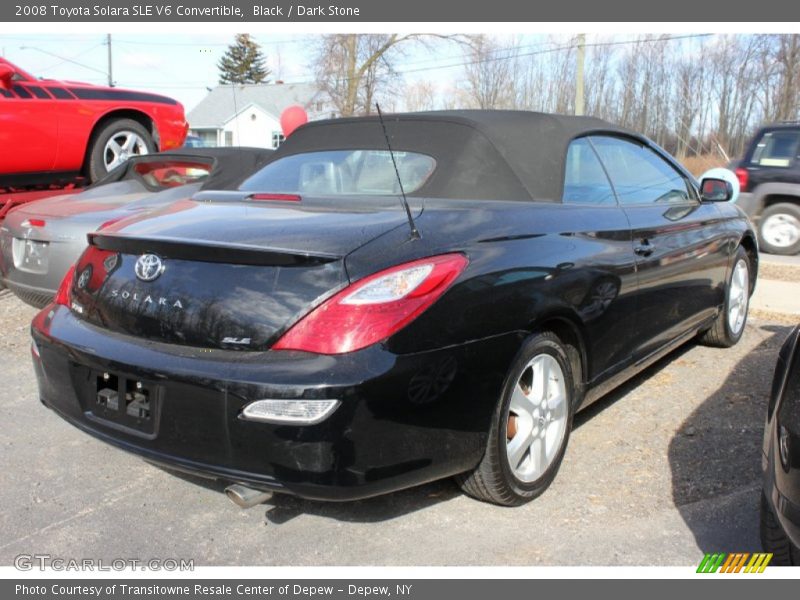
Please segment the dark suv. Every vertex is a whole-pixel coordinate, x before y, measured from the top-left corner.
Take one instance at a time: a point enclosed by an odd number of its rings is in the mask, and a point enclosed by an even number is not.
[[[793,255],[800,252],[800,121],[764,126],[754,137],[735,171],[741,186],[741,192],[737,202],[748,215],[757,227],[761,249],[770,254]]]

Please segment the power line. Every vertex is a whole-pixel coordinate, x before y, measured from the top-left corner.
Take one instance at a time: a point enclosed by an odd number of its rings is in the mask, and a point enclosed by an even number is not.
[[[555,53],[578,48],[579,42],[525,53],[491,57],[493,56],[442,65],[438,65],[408,69],[404,68],[397,69],[396,73],[401,75],[405,74],[454,68],[477,64]],[[693,39],[709,37],[715,34],[685,34],[687,35],[664,36],[657,38],[585,43],[585,48],[596,47],[660,43],[688,39]],[[164,89],[204,89],[207,84],[203,82],[196,85],[186,82],[179,84],[170,84],[139,82],[129,82],[125,85],[138,85]],[[308,78],[284,82],[288,85],[295,84],[310,84],[316,82]],[[516,46],[519,48],[529,47],[533,48],[545,45],[545,42],[540,44]],[[506,47],[490,52],[506,52],[510,49]],[[357,79],[357,77],[348,77],[341,80],[348,80]]]
[[[36,70],[37,75],[43,72],[51,70],[64,64],[69,60],[73,60],[80,57],[85,55],[103,45],[102,43],[99,43],[77,54],[73,55],[67,59],[66,58],[55,64],[42,68]]]
[[[208,43],[204,42],[169,42],[132,40],[119,38],[115,38],[115,43],[131,45],[159,46],[178,47],[227,47],[231,45],[230,41],[225,43],[221,42]],[[259,46],[267,46],[288,45],[304,43],[308,43],[311,38],[303,38],[299,39],[273,40],[262,41],[258,41]]]
[[[57,54],[34,46],[21,46],[19,50],[34,50],[54,57],[62,60],[62,61],[71,63],[84,68],[90,70],[107,75],[107,72],[96,68],[92,66],[62,56]]]

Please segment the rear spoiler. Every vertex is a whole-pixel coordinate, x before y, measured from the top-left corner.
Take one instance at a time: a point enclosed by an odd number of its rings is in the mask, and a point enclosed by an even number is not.
[[[319,253],[314,253],[241,244],[219,243],[163,237],[157,238],[131,237],[123,235],[100,232],[88,233],[89,244],[103,250],[132,254],[154,253],[164,258],[202,262],[265,266],[283,266],[288,267],[318,265],[325,264],[341,260],[341,256]]]

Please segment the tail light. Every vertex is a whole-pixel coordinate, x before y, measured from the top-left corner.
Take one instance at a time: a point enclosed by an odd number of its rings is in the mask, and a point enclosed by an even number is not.
[[[301,196],[296,194],[274,193],[255,193],[248,196],[248,199],[256,201],[276,201],[299,202],[301,201]]]
[[[340,354],[359,350],[389,337],[407,325],[433,304],[449,287],[469,263],[462,254],[447,254],[414,261],[381,271],[352,284],[326,301],[300,320],[272,348],[276,350],[299,350],[323,354]]]
[[[747,169],[739,167],[735,169],[735,174],[738,180],[740,188],[742,192],[746,191],[749,180],[749,174]]]
[[[24,221],[21,225],[24,227],[34,227],[41,228],[46,226],[46,221],[43,219],[31,218]]]
[[[75,266],[73,265],[67,271],[57,291],[54,301],[57,305],[69,306],[72,287],[75,271]]]

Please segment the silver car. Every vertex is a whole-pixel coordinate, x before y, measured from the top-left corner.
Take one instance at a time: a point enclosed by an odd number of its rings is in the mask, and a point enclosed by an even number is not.
[[[36,307],[42,307],[50,302],[69,267],[76,261],[87,245],[87,234],[132,215],[154,210],[181,199],[186,199],[202,189],[229,190],[236,189],[239,183],[269,160],[272,151],[253,148],[192,148],[132,158],[126,163],[80,193],[52,197],[22,205],[9,212],[0,229],[0,280],[21,300]]]

